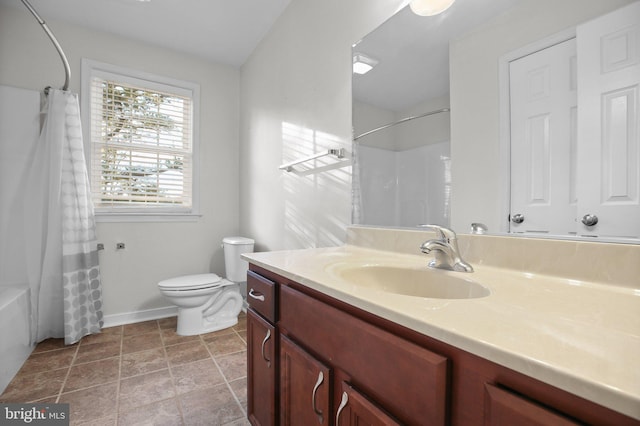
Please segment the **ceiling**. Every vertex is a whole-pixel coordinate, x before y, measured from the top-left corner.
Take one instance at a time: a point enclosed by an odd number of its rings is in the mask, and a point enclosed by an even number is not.
[[[235,67],[240,67],[246,60],[288,5],[290,0],[77,0],[28,0],[55,35],[57,24],[61,21],[184,52],[198,56],[213,62],[226,64]],[[20,8],[29,13],[20,0],[0,0],[0,4]]]
[[[244,63],[292,0],[28,0],[55,34],[57,26],[64,22],[191,54],[213,62],[225,64],[238,68]],[[449,10],[434,17],[418,17],[407,7],[361,41],[353,50],[371,55],[381,61],[370,74],[354,77],[353,88],[355,97],[364,102],[396,111],[416,104],[423,100],[445,95],[448,91],[448,41],[522,0],[457,0]],[[29,14],[21,0],[0,0],[0,5],[10,6]]]
[[[354,74],[353,83],[354,97],[361,102],[391,111],[401,111],[430,99],[447,96],[449,91],[449,42],[486,23],[497,16],[505,13],[524,0],[456,0],[450,9],[439,15],[428,17],[416,16],[407,6],[375,30],[366,36],[353,48],[354,52],[363,53],[379,61],[372,71],[362,76]]]

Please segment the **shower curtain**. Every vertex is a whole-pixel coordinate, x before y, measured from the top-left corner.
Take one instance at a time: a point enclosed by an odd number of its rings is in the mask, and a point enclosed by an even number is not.
[[[64,337],[66,345],[74,343],[86,335],[99,332],[102,326],[102,296],[93,208],[84,154],[77,94],[50,88],[42,112],[44,120],[39,140],[33,152],[31,166],[27,174],[25,200],[25,235],[27,247],[29,281],[32,300],[32,336],[34,341],[38,342],[51,337]]]
[[[353,224],[360,224],[362,219],[361,215],[362,213],[362,200],[361,193],[362,189],[361,184],[360,163],[361,159],[359,156],[359,143],[353,142],[352,147],[352,215],[351,219]]]

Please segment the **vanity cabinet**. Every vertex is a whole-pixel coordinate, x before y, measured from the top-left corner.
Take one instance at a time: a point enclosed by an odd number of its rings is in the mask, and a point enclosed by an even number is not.
[[[580,424],[558,413],[509,391],[490,384],[485,384],[485,426],[535,425],[574,426]]]
[[[278,372],[278,358],[277,354],[278,332],[274,324],[276,320],[276,286],[274,282],[249,271],[247,282],[249,308],[247,312],[247,374],[248,402],[247,407],[249,420],[255,426],[271,426],[276,424],[277,414]]]
[[[568,425],[579,424],[602,425],[640,425],[637,420],[455,347],[382,318],[258,266],[251,264],[250,280],[263,276],[263,280],[274,283],[275,315],[271,334],[278,338],[275,358],[271,358],[275,378],[263,379],[259,368],[263,339],[248,337],[249,367],[249,419],[253,425],[277,424],[288,425],[465,425]],[[259,419],[256,398],[270,398],[255,387],[264,382],[270,382],[278,411],[270,424]],[[248,325],[258,315],[250,308]]]

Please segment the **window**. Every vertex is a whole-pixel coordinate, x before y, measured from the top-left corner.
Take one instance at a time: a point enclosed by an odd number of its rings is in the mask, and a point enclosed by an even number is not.
[[[83,117],[86,128],[85,133],[93,201],[97,216],[147,216],[188,215],[197,214],[196,183],[197,138],[195,134],[199,93],[197,85],[133,71],[88,60],[83,60]]]

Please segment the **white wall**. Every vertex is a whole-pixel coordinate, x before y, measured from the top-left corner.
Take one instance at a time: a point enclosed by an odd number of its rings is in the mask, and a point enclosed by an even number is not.
[[[396,126],[396,150],[406,150],[415,148],[426,145],[437,144],[450,141],[450,112],[444,112],[408,121],[400,125]],[[430,99],[396,114],[396,121],[408,117],[417,116],[428,112],[450,107],[448,95],[436,98]]]
[[[25,218],[25,195],[24,186],[14,184],[25,180],[32,161],[33,154],[38,143],[39,136],[41,95],[38,91],[23,89],[0,85],[0,200],[0,270],[0,287],[7,285],[16,285],[29,286],[29,272],[25,231],[33,227]]]
[[[328,246],[340,244],[345,240],[345,229],[351,222],[351,165],[320,172],[312,169],[306,174],[288,174],[277,169],[280,164],[331,145],[344,147],[351,151],[351,45],[383,22],[407,1],[401,0],[294,0],[241,70],[241,227],[243,232],[255,237],[258,250]],[[290,137],[289,133],[297,133],[297,137]],[[329,164],[333,161],[328,158],[324,164]],[[304,167],[314,166],[313,161]]]
[[[160,48],[136,43],[103,33],[98,33],[57,21],[46,20],[67,54],[71,67],[71,91],[80,91],[80,62],[83,57],[170,77],[199,83],[201,90],[201,118],[200,122],[201,152],[201,219],[190,223],[98,223],[98,238],[106,247],[100,256],[104,295],[104,315],[110,316],[169,306],[159,293],[156,284],[159,280],[183,274],[210,272],[224,273],[223,253],[220,247],[222,237],[239,233],[239,189],[238,174],[239,152],[239,71],[230,67],[218,65],[190,56]],[[48,86],[61,87],[64,80],[63,68],[57,53],[39,25],[27,11],[0,6],[0,84],[38,90]],[[115,242],[125,242],[126,250],[115,251]]]
[[[352,110],[353,116],[352,121],[354,137],[359,136],[374,129],[384,126],[397,120],[395,111],[379,108],[353,99]],[[393,150],[395,149],[395,126],[371,133],[358,139],[357,143],[361,145],[365,145],[369,147],[375,147]]]
[[[501,56],[520,47],[556,33],[631,2],[631,0],[527,0],[519,7],[491,22],[491,27],[478,30],[452,43],[450,47],[451,114],[452,196],[451,225],[454,229],[466,232],[473,221],[487,224],[491,232],[499,231],[501,220],[506,220],[508,212],[503,210],[504,180],[503,165],[507,160],[501,156],[500,143],[498,65]],[[545,10],[544,17],[539,17],[539,10]]]

